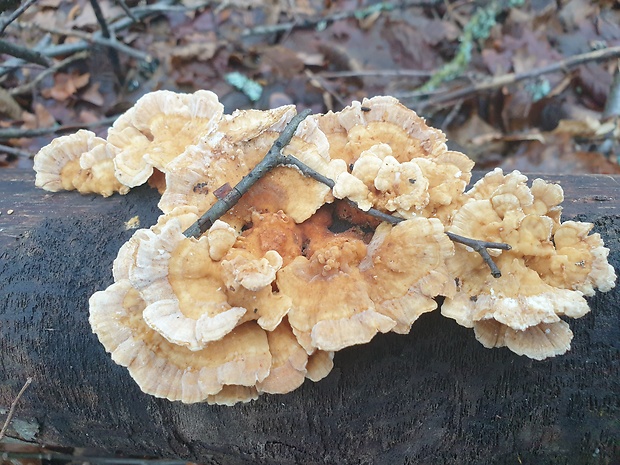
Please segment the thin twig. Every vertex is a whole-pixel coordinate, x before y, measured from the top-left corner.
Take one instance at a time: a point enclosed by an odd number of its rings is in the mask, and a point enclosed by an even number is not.
[[[48,27],[44,25],[36,24],[35,27],[47,32],[60,35],[78,37],[87,42],[113,48],[126,55],[148,63],[153,62],[153,57],[149,54],[128,46],[123,42],[117,39],[108,39],[99,35],[88,33],[83,31],[63,29],[62,28]]]
[[[31,92],[39,83],[49,75],[53,74],[69,64],[82,59],[86,59],[90,54],[90,51],[86,50],[72,55],[63,60],[57,62],[52,66],[43,70],[30,81],[20,86],[14,87],[8,91],[11,96],[19,95]]]
[[[131,18],[134,22],[139,22],[140,20],[136,17],[133,14],[131,10],[127,5],[124,0],[116,0],[116,2],[123,10],[127,16]]]
[[[453,242],[457,242],[470,247],[475,251],[480,254],[489,267],[493,277],[497,278],[501,276],[501,272],[494,262],[487,249],[495,249],[510,250],[511,246],[504,243],[498,243],[478,240],[461,236],[447,231],[446,234]],[[328,178],[312,169],[296,158],[291,156],[282,156],[281,165],[291,165],[297,167],[305,176],[310,177],[332,188],[334,187],[335,183],[332,179]],[[397,224],[405,220],[404,218],[396,217],[372,207],[364,213],[383,221],[393,224]],[[347,198],[349,204],[359,209],[358,205]]]
[[[326,71],[314,74],[327,79],[353,77],[361,78],[366,77],[427,77],[433,75],[435,71],[429,71],[405,69],[400,70],[392,69],[386,70],[361,70],[353,71],[355,70],[339,71]]]
[[[294,28],[300,28],[304,29],[316,27],[319,25],[326,25],[338,21],[354,17],[360,19],[362,19],[372,14],[379,12],[384,12],[418,6],[436,6],[440,2],[437,0],[410,0],[399,2],[384,2],[356,10],[342,11],[327,16],[303,20],[264,26],[259,26],[242,31],[242,36],[259,35],[269,34],[284,31],[288,31]]]
[[[183,232],[186,237],[198,237],[211,227],[213,223],[233,207],[246,192],[260,179],[277,166],[294,166],[305,176],[312,178],[332,188],[336,185],[334,180],[319,173],[291,155],[282,155],[282,150],[290,141],[299,124],[310,114],[310,110],[305,110],[292,119],[274,143],[266,155],[237,185],[233,187],[193,224]],[[511,246],[507,244],[490,242],[473,239],[446,232],[447,236],[454,242],[458,242],[468,246],[481,255],[489,267],[493,277],[497,278],[501,276],[501,272],[488,252],[487,248],[510,250]],[[367,214],[390,224],[397,224],[406,220],[372,208],[363,211]],[[358,205],[350,199],[346,199],[349,204],[359,209]]]
[[[51,41],[51,36],[47,35],[41,42],[34,47],[34,50],[49,58],[64,55],[68,55],[90,49],[92,44],[87,41],[81,41],[69,44],[49,45]],[[131,9],[134,17],[140,20],[149,16],[169,11],[192,11],[210,3],[206,2],[191,7],[177,6],[173,6],[174,0],[160,0],[155,4],[135,7]],[[109,24],[109,30],[115,32],[125,29],[136,22],[130,17],[124,15],[121,19]],[[18,59],[7,60],[0,69],[0,76],[5,74],[24,61]],[[93,42],[100,40],[102,45],[115,46],[106,42],[102,37],[99,31],[93,34]],[[149,62],[149,56],[145,55],[144,59]],[[129,51],[125,49],[123,52],[128,54]],[[121,48],[124,44],[116,46]],[[142,58],[137,56],[133,55],[137,58]]]
[[[74,131],[81,129],[86,129],[111,125],[118,117],[118,115],[106,118],[90,123],[80,123],[52,126],[53,127],[30,129],[12,128],[0,129],[0,140],[4,140],[16,138],[22,138],[37,137],[52,134]]]
[[[5,153],[11,155],[17,156],[18,157],[29,158],[33,155],[31,153],[23,150],[17,149],[16,148],[0,144],[0,153]]]
[[[9,410],[7,417],[1,430],[0,431],[0,440],[2,440],[11,421],[15,411],[18,402],[25,391],[32,382],[32,378],[28,377],[25,383],[13,401]]]
[[[98,0],[90,0],[91,7],[92,7],[101,30],[101,36],[112,43],[116,42],[116,37],[110,33],[107,22],[99,5]],[[114,73],[121,84],[124,82],[124,75],[121,68],[120,59],[117,51],[115,48],[108,46],[108,54]]]
[[[104,16],[100,6],[97,0],[90,0],[90,3],[93,10],[98,23],[99,23],[103,37],[107,38],[111,38],[110,30],[109,30],[107,22]]]
[[[38,0],[26,0],[5,19],[0,22],[0,35],[3,34],[7,26],[17,19],[23,12]]]
[[[450,232],[445,232],[453,242],[457,242],[469,247],[481,255],[484,260],[491,269],[491,273],[494,278],[498,278],[502,275],[497,265],[493,261],[487,249],[491,248],[492,249],[511,250],[511,246],[504,243],[499,243],[482,241],[460,236]]]
[[[487,249],[495,249],[510,250],[511,246],[507,244],[484,241],[463,237],[447,231],[446,234],[453,242],[458,242],[468,246],[481,255],[481,256],[490,268],[492,276],[499,279],[501,272],[494,262]],[[296,166],[303,174],[327,185],[332,189],[336,183],[333,180],[322,175],[292,156],[285,156],[281,164]],[[395,225],[406,219],[394,216],[371,207],[369,210],[363,211],[367,214],[382,221],[385,221]],[[360,208],[353,200],[346,199],[349,204],[358,209]]]
[[[0,39],[0,54],[7,54],[17,58],[19,58],[28,62],[38,64],[45,67],[48,67],[52,65],[52,61],[48,57],[37,51],[11,43],[7,41]]]
[[[425,106],[434,105],[466,97],[484,91],[494,89],[515,83],[520,81],[537,77],[544,74],[568,70],[570,68],[593,61],[601,61],[610,59],[620,57],[620,46],[616,46],[600,50],[593,51],[569,57],[565,59],[540,68],[527,71],[520,73],[511,73],[495,77],[487,81],[476,84],[460,89],[453,91],[434,92],[434,96],[426,101],[420,102],[420,106]],[[416,93],[400,94],[399,96],[402,101],[411,100],[418,101],[420,98],[431,94],[429,93]]]
[[[290,141],[299,124],[312,112],[308,109],[294,116],[276,140],[264,158],[234,187],[222,198],[218,200],[215,204],[192,225],[183,233],[187,237],[198,237],[213,225],[213,223],[235,205],[242,196],[260,179],[276,166],[278,165],[280,152]]]
[[[180,5],[175,5],[176,0],[158,0],[156,3],[138,6],[131,8],[132,17],[123,15],[117,19],[110,21],[109,26],[111,32],[115,32],[133,25],[136,21],[140,21],[152,15],[163,13],[173,13],[171,12],[188,13],[212,5],[215,0],[206,0],[202,2],[195,3],[190,6]]]
[[[14,57],[5,61],[0,68],[0,78],[14,69],[23,65],[25,61],[19,58]],[[52,39],[51,35],[47,34],[31,49],[41,53],[44,48],[48,47]]]

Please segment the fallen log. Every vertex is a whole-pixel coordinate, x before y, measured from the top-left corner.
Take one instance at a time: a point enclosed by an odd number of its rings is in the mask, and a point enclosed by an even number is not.
[[[34,188],[34,173],[7,169],[0,171],[0,422],[28,377],[34,379],[19,401],[6,436],[30,444],[93,449],[100,454],[178,458],[216,464],[383,463],[517,464],[521,463],[620,464],[620,298],[618,288],[590,299],[591,314],[569,323],[575,335],[569,354],[539,362],[515,355],[506,349],[485,350],[468,330],[434,312],[422,316],[408,335],[379,335],[369,344],[346,349],[336,354],[334,371],[319,383],[308,383],[286,396],[266,395],[253,402],[232,407],[174,403],[142,394],[125,369],[114,364],[91,332],[88,322],[88,296],[112,283],[111,265],[120,246],[132,235],[136,215],[144,228],[154,223],[158,215],[156,190],[142,188],[106,199],[72,193],[51,194]],[[561,183],[565,191],[564,218],[592,222],[611,250],[610,263],[620,269],[620,178],[602,175],[544,176]]]

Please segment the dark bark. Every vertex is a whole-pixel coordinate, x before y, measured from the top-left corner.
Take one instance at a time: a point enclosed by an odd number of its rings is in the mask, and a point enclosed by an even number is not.
[[[620,462],[620,298],[617,290],[591,298],[592,313],[570,323],[576,336],[569,354],[537,363],[503,349],[487,350],[475,340],[473,333],[436,312],[422,316],[408,335],[378,335],[371,343],[338,352],[333,372],[319,383],[306,382],[299,390],[284,396],[264,395],[254,402],[231,407],[173,403],[142,394],[125,369],[114,364],[90,330],[88,320],[88,296],[112,283],[111,264],[120,246],[134,233],[125,229],[125,221],[138,214],[143,228],[155,222],[157,192],[144,188],[107,199],[70,193],[51,194],[33,189],[33,175],[8,171],[0,172],[0,402],[7,410],[28,376],[34,380],[20,400],[9,435],[26,437],[31,426],[30,441],[41,444],[96,448],[107,453],[188,458],[204,463],[231,464],[256,463],[281,464],[345,463],[554,464],[616,464]],[[619,185],[617,177],[573,177],[562,182],[567,192],[566,216],[594,222],[611,250],[610,261],[618,270],[620,255]]]

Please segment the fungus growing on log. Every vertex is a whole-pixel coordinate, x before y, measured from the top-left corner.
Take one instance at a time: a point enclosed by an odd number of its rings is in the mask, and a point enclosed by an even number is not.
[[[79,130],[77,133],[59,137],[40,150],[34,157],[34,167],[36,174],[35,185],[49,191],[55,192],[63,190],[78,190],[81,194],[96,193],[107,197],[116,192],[126,194],[130,189],[117,180],[114,175],[114,160],[116,153],[115,148],[88,130]]]
[[[539,359],[561,354],[569,349],[572,333],[559,316],[579,318],[589,312],[589,306],[583,295],[593,295],[595,286],[604,292],[612,288],[616,278],[614,270],[607,262],[608,249],[604,248],[599,234],[588,235],[593,225],[571,221],[561,223],[559,201],[563,200],[561,189],[537,180],[531,190],[526,184],[527,178],[516,171],[505,175],[499,170],[495,170],[479,181],[466,195],[470,198],[456,211],[448,231],[485,241],[504,242],[511,244],[511,250],[503,250],[493,259],[503,275],[496,279],[489,276],[484,262],[464,246],[457,243],[455,258],[449,262],[449,269],[458,280],[457,293],[442,304],[442,314],[454,319],[461,325],[474,328],[477,338],[487,347],[507,347],[517,353]]]
[[[118,152],[114,162],[116,178],[126,186],[133,187],[144,184],[153,173],[154,167],[165,174],[168,170],[167,165],[184,151],[187,146],[194,144],[214,130],[223,114],[223,106],[212,92],[200,90],[192,94],[183,94],[162,90],[147,94],[139,99],[135,105],[117,119],[108,132],[108,142],[114,146]]]
[[[173,400],[230,404],[252,400],[264,393],[287,393],[299,387],[306,378],[317,382],[332,370],[334,351],[370,341],[378,332],[407,333],[420,314],[437,309],[437,297],[444,297],[440,313],[473,330],[484,347],[502,347],[538,360],[568,351],[573,333],[561,317],[579,318],[590,310],[584,296],[613,288],[616,276],[599,235],[591,234],[592,224],[561,220],[562,188],[536,179],[529,188],[523,174],[493,171],[467,191],[473,163],[465,154],[446,150],[445,135],[391,97],[376,97],[352,104],[340,112],[312,116],[288,106],[265,111],[247,110],[225,115],[215,95],[203,90],[190,95],[161,91],[145,96],[113,125],[106,141],[83,131],[59,138],[36,156],[37,185],[49,190],[74,189],[108,195],[145,182],[156,169],[166,174],[159,206],[164,213],[151,228],[138,230],[120,250],[113,266],[114,284],[90,298],[90,324],[115,363],[125,366],[144,392]],[[66,144],[77,149],[58,149]]]

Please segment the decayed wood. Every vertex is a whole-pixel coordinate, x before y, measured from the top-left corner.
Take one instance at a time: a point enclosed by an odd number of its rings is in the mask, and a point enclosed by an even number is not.
[[[34,188],[33,174],[0,169],[0,406],[7,410],[28,376],[34,380],[19,402],[9,435],[42,444],[95,448],[110,453],[187,458],[206,463],[232,464],[253,463],[287,464],[300,463],[451,463],[517,463],[612,464],[620,461],[620,298],[617,290],[591,298],[592,313],[570,323],[575,335],[571,353],[541,363],[520,357],[504,349],[486,350],[475,340],[473,333],[436,313],[423,315],[408,335],[382,334],[366,345],[349,348],[336,354],[334,371],[320,383],[307,382],[299,390],[284,396],[263,396],[256,402],[229,407],[172,403],[142,394],[124,368],[115,366],[88,326],[88,296],[112,283],[111,264],[119,248],[134,232],[125,229],[127,220],[138,215],[143,227],[152,224],[158,215],[156,191],[144,188],[106,199],[69,193],[49,194]],[[619,178],[609,176],[558,176],[566,195],[564,218],[576,217],[594,222],[611,250],[610,261],[618,268],[620,257]]]

